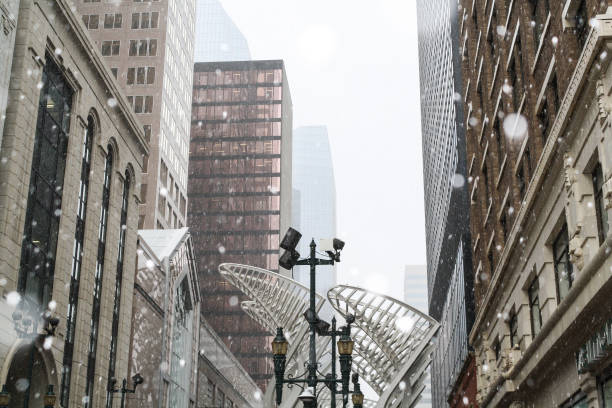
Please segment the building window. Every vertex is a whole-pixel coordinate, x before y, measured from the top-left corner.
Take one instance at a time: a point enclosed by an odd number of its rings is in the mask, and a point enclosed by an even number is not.
[[[539,283],[537,275],[531,284],[528,289],[528,294],[530,310],[531,318],[531,328],[533,337],[537,336],[540,331],[542,325],[542,321],[541,312],[539,301]]]
[[[497,361],[499,361],[501,357],[501,342],[498,338],[495,343],[493,349],[496,362]]]
[[[507,240],[508,230],[508,226],[507,213],[505,207],[502,211],[500,219],[500,224],[502,228],[503,238],[505,243]]]
[[[92,29],[98,29],[99,25],[99,15],[82,15],[82,20],[86,28],[91,30]]]
[[[558,79],[556,74],[555,72],[549,82],[549,85],[552,96],[552,102],[554,105],[554,111],[555,115],[558,113],[560,106],[559,92]]]
[[[113,163],[113,154],[109,145],[105,164],[101,210],[99,222],[98,245],[96,266],[95,270],[93,292],[92,311],[90,325],[90,337],[89,341],[85,398],[85,407],[91,407],[91,402],[94,394],[93,391],[95,380],[95,367],[97,352],[98,332],[101,308],[101,294],[105,259],[106,237],[110,197],[111,180]]]
[[[560,408],[588,408],[587,396],[584,392],[580,391],[574,395],[560,406]]]
[[[115,371],[118,345],[119,325],[119,318],[121,302],[121,296],[123,269],[127,229],[127,222],[129,198],[130,186],[130,175],[126,173],[123,185],[122,202],[120,219],[119,238],[117,254],[117,261],[115,285],[113,314],[111,330],[110,351],[110,355],[108,375],[109,379],[115,377]],[[112,392],[107,392],[107,408],[112,408]]]
[[[493,2],[492,5],[491,17],[488,35],[487,36],[487,41],[492,62],[494,61],[496,50],[495,38],[494,38],[497,34],[497,23],[496,25],[497,16],[495,6],[495,2]]]
[[[139,29],[158,28],[159,12],[144,12],[140,13],[132,13],[132,20],[131,29]]]
[[[103,41],[102,43],[102,47],[101,52],[103,56],[115,56],[119,55],[120,49],[120,41],[116,40],[112,41]]]
[[[612,408],[612,369],[608,369],[607,376],[605,373],[601,382],[601,392],[603,403],[603,408]]]
[[[135,68],[128,68],[127,75],[127,85],[142,84],[153,84],[155,80],[155,67],[139,67]]]
[[[519,345],[518,328],[518,320],[516,311],[513,311],[510,316],[509,323],[510,340],[510,344],[512,348]]]
[[[580,0],[579,5],[577,9],[574,17],[575,25],[575,30],[579,48],[583,49],[586,43],[588,37],[590,25],[588,23],[587,4],[586,0]]]
[[[599,162],[593,171],[592,176],[596,214],[597,220],[599,243],[601,245],[607,237],[609,230],[608,217],[603,191],[604,178],[601,165]]]
[[[71,380],[71,366],[72,368],[79,294],[80,278],[83,254],[83,248],[88,197],[89,179],[91,168],[92,141],[94,136],[94,121],[92,115],[87,118],[87,128],[83,135],[81,169],[79,194],[77,208],[76,218],[75,237],[73,246],[71,274],[67,313],[61,389],[60,399],[62,406],[67,407],[69,403],[69,399]]]
[[[525,177],[523,166],[522,163],[519,167],[517,175],[517,181],[521,200],[525,198],[526,188],[527,187]]]
[[[493,253],[495,245],[494,241],[493,241],[487,255],[488,265],[489,263],[489,269],[491,276],[493,275],[495,267],[494,261],[494,257]]]
[[[148,142],[150,142],[151,132],[151,125],[144,125],[143,127],[145,139]]]
[[[548,103],[546,98],[542,100],[542,105],[538,114],[537,113],[538,123],[540,129],[543,142],[543,145],[545,145],[547,139],[549,127]]]
[[[135,113],[152,113],[153,103],[153,96],[128,96],[128,102],[133,109]]]
[[[483,175],[483,182],[485,186],[485,202],[488,206],[489,198],[490,198],[489,183],[488,169],[486,163],[483,167],[482,171]]]
[[[42,76],[43,87],[40,92],[37,121],[34,139],[30,181],[22,245],[18,286],[18,291],[32,304],[47,305],[51,298],[54,278],[55,260],[61,211],[61,206],[71,114],[73,92],[50,56],[48,54]]]
[[[122,14],[120,13],[117,13],[113,14],[105,14],[104,27],[106,29],[121,28],[122,24]]]
[[[129,56],[156,56],[157,48],[157,39],[152,39],[146,40],[130,40],[129,47]]]
[[[111,72],[115,79],[117,79],[118,75],[118,68],[111,68]]]
[[[535,47],[536,51],[542,39],[542,35],[544,34],[544,28],[547,18],[548,18],[549,8],[548,0],[529,0],[530,13],[531,21],[535,22],[534,31],[534,35]]]
[[[574,278],[574,274],[572,265],[569,259],[569,242],[567,224],[565,224],[555,240],[553,245],[554,265],[557,289],[558,302],[561,302],[565,297],[571,288]]]

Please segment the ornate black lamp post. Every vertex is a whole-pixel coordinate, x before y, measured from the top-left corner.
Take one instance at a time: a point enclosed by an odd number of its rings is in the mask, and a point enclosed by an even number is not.
[[[331,325],[318,317],[316,311],[316,265],[332,265],[336,262],[340,262],[340,253],[345,243],[338,239],[333,240],[333,248],[326,250],[329,259],[321,259],[316,257],[316,245],[313,239],[310,245],[310,254],[308,258],[300,259],[300,255],[295,249],[301,237],[301,233],[290,227],[280,245],[286,252],[281,256],[279,263],[283,268],[291,270],[295,265],[310,265],[310,303],[309,308],[304,315],[309,325],[310,332],[309,347],[309,360],[307,364],[307,371],[303,376],[295,378],[284,378],[288,343],[281,328],[277,328],[277,334],[272,343],[272,347],[274,356],[276,401],[277,405],[281,405],[283,384],[297,385],[304,390],[298,398],[305,408],[317,406],[318,385],[325,385],[331,391],[331,407],[336,408],[336,394],[341,393],[343,397],[343,406],[346,407],[350,393],[359,392],[358,377],[354,377],[354,383],[358,386],[352,392],[349,388],[353,347],[354,343],[350,337],[351,325],[355,320],[354,316],[349,315],[346,320],[347,325],[337,329],[335,316],[332,320]],[[316,335],[331,337],[332,343],[331,372],[324,377],[319,377],[317,368],[321,365],[317,362],[316,351]],[[336,378],[336,351],[335,344],[338,337],[337,345],[340,356],[341,379]],[[337,384],[342,385],[339,391]],[[363,393],[360,398],[363,402]]]
[[[53,390],[53,385],[48,385],[48,390],[44,397],[44,408],[54,408],[55,406],[56,400],[56,396]]]
[[[0,408],[8,408],[8,406],[10,402],[10,396],[6,388],[6,384],[3,384],[0,393]]]
[[[144,378],[138,373],[132,377],[133,385],[132,389],[128,388],[127,379],[123,379],[121,388],[117,388],[115,387],[117,380],[114,378],[110,379],[108,389],[109,393],[116,393],[121,392],[121,408],[125,408],[125,397],[127,393],[135,393],[137,386],[144,382]]]

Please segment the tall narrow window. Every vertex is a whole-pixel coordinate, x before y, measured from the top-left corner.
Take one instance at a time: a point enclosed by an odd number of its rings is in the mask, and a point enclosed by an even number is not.
[[[483,167],[482,171],[483,175],[483,180],[485,187],[485,200],[487,206],[488,204],[490,199],[489,182],[488,169],[486,163]]]
[[[83,135],[81,173],[79,189],[79,196],[76,220],[75,237],[73,247],[70,288],[68,302],[69,300],[66,322],[66,329],[63,362],[62,380],[60,397],[62,406],[67,407],[69,403],[71,379],[71,369],[73,361],[73,355],[75,340],[75,335],[79,296],[80,277],[82,264],[88,194],[90,170],[91,170],[91,161],[92,143],[94,132],[94,121],[92,116],[88,116],[88,121],[87,128]]]
[[[531,328],[533,337],[535,337],[540,331],[542,325],[542,321],[541,312],[539,301],[539,282],[537,276],[531,284],[528,289],[529,304],[530,308],[531,320]]]
[[[553,245],[554,265],[557,288],[557,294],[559,302],[563,300],[571,288],[574,278],[574,274],[572,265],[569,259],[569,242],[567,224],[565,224],[556,239]]]
[[[575,27],[578,44],[580,49],[584,48],[589,32],[590,26],[588,23],[587,4],[586,0],[580,0],[574,19],[575,19]]]
[[[130,182],[129,174],[126,173],[123,188],[121,214],[118,249],[117,268],[115,288],[113,314],[110,352],[109,369],[108,376],[109,380],[115,377],[115,372],[117,353],[120,309],[121,303],[121,294],[124,256],[126,240],[128,207],[129,200]],[[107,408],[112,408],[112,393],[107,393]]]
[[[519,344],[518,331],[518,324],[517,315],[515,311],[513,311],[510,316],[510,319],[508,323],[509,324],[510,340],[511,347],[517,346]]]
[[[595,205],[599,240],[599,244],[602,244],[607,236],[609,231],[608,216],[605,202],[603,194],[603,187],[604,181],[602,169],[599,162],[593,171],[592,175]]]
[[[548,103],[545,98],[542,102],[542,106],[537,116],[543,142],[543,145],[545,145],[547,139],[549,127]]]
[[[105,257],[106,237],[110,196],[111,181],[113,162],[113,154],[109,145],[105,166],[101,211],[99,222],[98,249],[96,266],[94,279],[92,309],[87,369],[85,407],[92,407],[93,390],[95,378],[95,369],[97,349],[99,321],[100,319],[101,297]]]
[[[73,92],[54,63],[51,57],[47,55],[47,63],[44,68],[42,80],[44,86],[40,93],[38,112],[34,142],[30,181],[21,255],[18,290],[25,298],[33,304],[46,306],[51,299],[54,275],[56,251],[60,218],[71,108]]]

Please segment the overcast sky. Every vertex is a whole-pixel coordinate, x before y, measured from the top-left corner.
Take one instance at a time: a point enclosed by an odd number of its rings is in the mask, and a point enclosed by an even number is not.
[[[294,108],[294,127],[305,125],[326,125],[329,132],[336,178],[338,226],[339,236],[346,244],[339,270],[339,282],[363,286],[397,297],[403,297],[403,271],[406,264],[426,264],[425,248],[422,161],[420,121],[416,6],[414,0],[328,0],[222,0],[223,5],[248,40],[253,59],[281,59],[285,61]]]

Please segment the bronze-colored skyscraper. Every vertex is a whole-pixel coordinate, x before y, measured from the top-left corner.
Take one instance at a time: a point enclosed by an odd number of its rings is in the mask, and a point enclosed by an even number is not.
[[[199,63],[195,64],[189,175],[189,215],[202,290],[202,313],[257,383],[263,388],[272,374],[270,347],[270,334],[246,315],[240,308],[242,293],[227,283],[218,273],[219,263],[232,262],[252,265],[278,272],[279,245],[280,237],[288,227],[291,219],[291,160],[292,104],[283,61],[247,61],[240,62]]]

